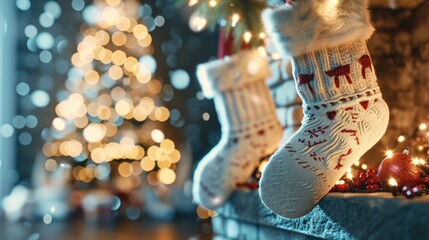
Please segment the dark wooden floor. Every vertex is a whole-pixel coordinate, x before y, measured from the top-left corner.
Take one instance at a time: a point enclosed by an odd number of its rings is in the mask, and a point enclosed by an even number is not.
[[[77,219],[66,221],[54,221],[50,224],[45,224],[41,221],[11,223],[3,220],[0,224],[0,239],[3,240],[165,240],[200,239],[204,240],[212,239],[210,223],[206,222],[202,222],[192,217],[178,219],[171,222],[162,222],[148,219],[132,221],[127,220],[123,220],[107,223],[88,223],[81,219]]]

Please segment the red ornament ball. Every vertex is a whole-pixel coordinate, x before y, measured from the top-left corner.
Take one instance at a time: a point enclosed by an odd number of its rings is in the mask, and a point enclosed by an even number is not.
[[[399,187],[406,186],[414,187],[419,184],[420,176],[423,171],[412,163],[412,159],[409,155],[402,153],[394,153],[393,155],[384,159],[381,163],[379,167],[377,176],[380,180],[381,184],[384,189],[390,189],[389,180],[393,177],[397,182]]]

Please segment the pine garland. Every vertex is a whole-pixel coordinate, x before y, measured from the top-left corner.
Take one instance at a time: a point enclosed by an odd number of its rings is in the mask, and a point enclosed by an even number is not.
[[[253,48],[263,46],[265,35],[262,24],[261,17],[261,11],[268,7],[266,0],[177,0],[178,4],[183,4],[187,3],[195,8],[194,14],[206,20],[208,29],[214,31],[217,25],[224,28],[225,33],[224,35],[226,39],[232,34],[234,41],[233,47],[235,52],[239,51],[244,46]]]

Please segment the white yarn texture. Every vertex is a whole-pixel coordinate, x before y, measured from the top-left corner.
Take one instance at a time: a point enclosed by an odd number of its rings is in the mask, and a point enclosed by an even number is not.
[[[303,100],[304,116],[301,127],[295,135],[271,157],[262,175],[259,192],[262,202],[275,213],[288,218],[297,218],[309,213],[351,166],[382,137],[386,130],[389,116],[388,106],[383,99],[378,86],[374,68],[365,41],[367,34],[350,42],[350,38],[335,46],[331,46],[320,50],[297,54],[292,56],[293,69],[298,93]],[[359,14],[367,15],[366,8],[363,12],[350,12],[350,17]],[[286,28],[287,22],[280,23]],[[288,39],[294,43],[298,39]],[[304,45],[299,49],[306,49]],[[281,31],[275,34],[282,35]],[[290,52],[290,49],[282,52]],[[355,2],[365,2],[359,0]]]
[[[256,51],[245,51],[234,56],[200,65],[196,71],[206,97],[214,96],[215,106],[222,129],[222,134],[220,142],[200,161],[194,173],[193,190],[194,202],[210,209],[214,209],[224,204],[236,188],[237,183],[242,183],[246,182],[259,163],[262,158],[276,151],[282,135],[282,129],[275,113],[275,107],[264,80],[269,76],[268,61]]]
[[[368,39],[372,34],[374,29],[370,22],[370,15],[367,10],[368,6],[368,0],[300,0],[289,4],[285,4],[273,9],[267,9],[263,12],[262,16],[266,31],[273,39],[274,43],[282,54],[297,55],[313,51],[322,50],[331,47],[337,46],[344,43],[348,43],[352,42],[356,39]]]

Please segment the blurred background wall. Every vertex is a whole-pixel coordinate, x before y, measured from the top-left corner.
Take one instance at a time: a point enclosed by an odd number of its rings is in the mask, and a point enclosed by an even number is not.
[[[16,111],[15,99],[16,97],[15,91],[16,73],[16,19],[15,2],[12,0],[5,0],[1,2],[0,13],[0,110],[0,164],[0,199],[9,193],[12,186],[16,180],[17,174],[15,170],[15,161],[16,145],[13,126],[9,124]]]

